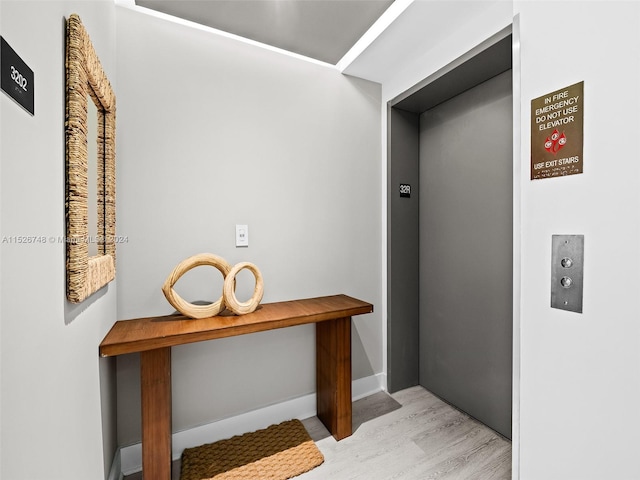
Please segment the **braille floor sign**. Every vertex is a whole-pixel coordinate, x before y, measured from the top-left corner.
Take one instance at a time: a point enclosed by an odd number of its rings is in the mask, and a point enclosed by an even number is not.
[[[583,92],[584,82],[580,82],[537,98],[531,101],[531,179],[542,179],[583,173]]]

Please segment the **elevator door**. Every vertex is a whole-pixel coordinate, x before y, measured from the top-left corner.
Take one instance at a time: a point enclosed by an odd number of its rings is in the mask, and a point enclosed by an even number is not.
[[[419,378],[424,387],[511,439],[512,383],[512,177],[512,84],[509,70],[423,113],[420,119],[420,355]]]

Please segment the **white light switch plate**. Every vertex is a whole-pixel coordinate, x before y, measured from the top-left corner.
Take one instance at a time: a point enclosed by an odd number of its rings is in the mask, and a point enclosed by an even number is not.
[[[236,247],[248,247],[249,243],[248,242],[248,225],[236,225]]]

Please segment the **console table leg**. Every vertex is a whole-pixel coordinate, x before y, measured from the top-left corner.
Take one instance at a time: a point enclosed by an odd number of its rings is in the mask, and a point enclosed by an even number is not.
[[[351,372],[351,318],[347,317],[316,323],[316,372],[317,394],[317,416],[325,425],[336,439],[340,440],[352,434],[352,395]]]
[[[171,392],[171,347],[166,347],[140,352],[142,423],[142,446],[143,478],[150,480],[171,480],[171,467],[172,445],[171,429],[172,425]]]

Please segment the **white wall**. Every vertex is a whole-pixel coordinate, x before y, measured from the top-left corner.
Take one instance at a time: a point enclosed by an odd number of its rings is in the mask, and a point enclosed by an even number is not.
[[[522,65],[521,137],[522,191],[521,417],[520,458],[522,479],[579,480],[610,478],[623,480],[638,478],[636,432],[640,425],[640,328],[637,305],[640,277],[639,229],[640,151],[636,140],[640,127],[638,118],[640,73],[638,50],[640,43],[640,4],[636,2],[517,2],[516,12],[520,12]],[[530,100],[580,81],[584,81],[584,174],[569,177],[534,181],[529,180],[530,136]],[[582,315],[549,308],[551,234],[585,234],[584,311]]]
[[[200,252],[218,253],[232,264],[246,260],[257,264],[265,278],[265,302],[343,293],[374,303],[376,313],[355,320],[353,361],[354,379],[382,372],[381,273],[381,240],[380,85],[343,76],[338,71],[117,7],[118,109],[118,234],[127,236],[129,242],[120,246],[118,260],[118,315],[120,319],[173,313],[161,292],[161,286],[178,261]],[[314,327],[308,326],[173,348],[173,431],[186,429],[315,391]],[[124,445],[139,441],[139,386],[138,355],[118,359],[118,410],[119,444]],[[217,271],[203,268],[188,273],[175,287],[187,300],[214,300],[220,295],[222,280]],[[235,248],[235,224],[249,224],[250,247]],[[237,294],[242,300],[251,294],[245,288]]]
[[[380,35],[362,55],[355,60],[345,69],[344,73],[382,83],[384,103],[398,95],[475,47],[488,38],[512,23],[512,2],[503,0],[414,0],[392,25]]]
[[[114,283],[79,306],[70,305],[65,298],[65,244],[48,240],[64,236],[64,119],[65,111],[64,88],[65,17],[74,12],[79,14],[89,33],[107,74],[115,82],[115,9],[112,2],[22,1],[3,0],[0,4],[0,33],[35,72],[35,117],[31,116],[4,94],[0,94],[1,238],[6,239],[16,236],[45,236],[46,243],[18,244],[7,240],[1,244],[1,367],[1,478],[9,480],[80,480],[105,478],[115,450],[115,365],[113,361],[99,359],[97,346],[116,318],[116,287]]]

